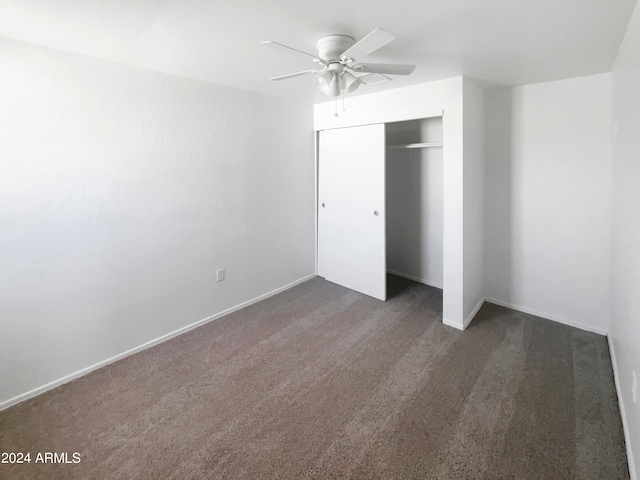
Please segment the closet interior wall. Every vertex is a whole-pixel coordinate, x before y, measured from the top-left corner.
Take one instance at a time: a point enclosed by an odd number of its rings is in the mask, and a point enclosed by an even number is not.
[[[427,118],[386,124],[386,199],[387,221],[386,235],[387,251],[387,272],[410,279],[439,288],[443,288],[443,204],[444,200],[443,169],[443,126],[442,117]]]

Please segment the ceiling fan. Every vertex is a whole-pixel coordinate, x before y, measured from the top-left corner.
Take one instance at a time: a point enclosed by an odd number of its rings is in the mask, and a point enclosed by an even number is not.
[[[269,80],[277,81],[314,73],[314,83],[320,91],[331,97],[338,97],[341,91],[349,93],[354,91],[362,84],[368,85],[391,79],[385,75],[409,75],[415,70],[415,65],[405,64],[393,64],[365,63],[357,62],[356,58],[364,57],[393,41],[395,36],[381,28],[377,28],[357,42],[353,37],[342,34],[335,34],[324,36],[317,41],[318,55],[312,54],[270,40],[261,42],[261,44],[285,49],[305,55],[318,64],[316,68],[270,78]]]

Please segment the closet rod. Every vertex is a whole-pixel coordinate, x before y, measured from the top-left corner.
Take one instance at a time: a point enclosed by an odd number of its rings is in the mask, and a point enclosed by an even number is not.
[[[419,148],[442,147],[444,142],[429,142],[427,143],[417,143],[403,144],[399,144],[387,145],[387,149],[402,149]]]

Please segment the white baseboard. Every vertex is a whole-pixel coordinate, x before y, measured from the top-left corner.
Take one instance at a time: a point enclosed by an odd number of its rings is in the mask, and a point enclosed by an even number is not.
[[[443,324],[457,329],[463,331],[467,328],[484,303],[486,299],[481,298],[476,306],[470,314],[464,319],[462,324],[458,322],[453,321],[447,318],[443,318]]]
[[[634,456],[631,441],[622,391],[621,382],[617,364],[617,359],[613,342],[609,334],[607,338],[610,353],[615,385],[621,417],[627,452],[630,477],[630,480],[639,480],[635,468]]]
[[[443,288],[442,284],[437,284],[439,283],[429,281],[420,277],[413,276],[396,271],[392,270],[387,270],[387,273],[400,277],[408,279],[425,285],[430,286],[441,289]]]
[[[485,298],[481,298],[478,303],[474,309],[467,317],[464,321],[463,329],[466,329],[480,309],[484,303],[485,302]]]
[[[508,308],[554,321],[559,323],[602,335],[607,335],[608,331],[607,330],[577,322],[543,312],[538,311],[519,305],[490,298],[485,297],[485,301],[491,303]]]
[[[460,322],[455,322],[445,317],[443,317],[442,323],[447,326],[455,328],[458,330],[463,331],[464,329],[464,325],[459,323]]]
[[[315,277],[315,273],[297,280],[291,283],[208,317],[181,328],[107,359],[80,370],[64,377],[36,388],[0,403],[0,411],[1,411],[21,402],[39,395],[105,366],[146,349],[164,342],[198,327],[246,307],[277,294]]]
[[[458,322],[453,321],[447,318],[443,318],[443,324],[457,329],[463,331],[467,328],[484,303],[486,299],[481,298],[476,306],[470,314],[464,319],[462,324]]]

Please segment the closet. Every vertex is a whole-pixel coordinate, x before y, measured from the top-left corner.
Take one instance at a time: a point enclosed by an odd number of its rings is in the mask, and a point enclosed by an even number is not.
[[[442,116],[423,119],[391,123],[386,124],[386,156],[387,272],[429,285],[442,288],[443,284],[443,210],[444,196],[443,173],[443,143]]]
[[[441,288],[443,265],[443,155],[442,116],[406,121],[331,129],[320,131],[318,139],[318,275],[331,281],[382,300],[386,300],[386,276],[388,272]]]

